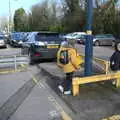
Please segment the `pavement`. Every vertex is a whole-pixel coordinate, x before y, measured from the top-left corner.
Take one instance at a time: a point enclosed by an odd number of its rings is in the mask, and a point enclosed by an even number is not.
[[[0,75],[0,120],[44,120],[61,120],[62,118],[62,114],[63,114],[67,115],[62,108],[61,105],[65,107],[66,106],[53,92],[45,82],[46,78],[45,76],[43,77],[41,73],[41,70],[39,69],[35,66],[30,66],[29,70],[28,71],[16,72],[16,73]],[[55,95],[55,99],[54,97]]]
[[[35,66],[29,66],[29,68],[27,69],[22,66],[23,68],[19,71],[20,70],[13,71],[2,71],[4,70],[3,68],[1,73],[0,71],[0,120],[47,120],[72,120],[66,112],[67,112],[71,114],[73,113],[71,111],[66,105],[59,97],[46,83],[47,76],[43,76],[41,71],[42,70]],[[13,55],[21,55],[21,49],[12,48],[8,47],[10,48],[0,50],[0,55],[1,57],[4,53],[4,56]],[[5,68],[5,65],[2,66]]]
[[[61,120],[61,116],[63,120],[100,120],[106,117],[108,117],[114,115],[120,114],[120,90],[116,89],[115,87],[108,83],[102,84],[104,83],[82,85],[80,88],[80,95],[75,97],[71,96],[73,95],[65,96],[59,92],[58,87],[58,85],[63,83],[63,79],[65,79],[65,76],[61,70],[57,67],[55,62],[51,62],[47,63],[41,63],[37,65],[31,66],[30,67],[28,71],[17,72],[8,74],[3,74],[5,75],[0,74],[0,120],[56,120]],[[109,57],[113,51],[113,50],[106,48],[102,49],[98,47],[94,47],[95,51],[98,51],[93,55],[100,57],[104,57],[108,56]],[[10,49],[12,48],[4,50],[1,49],[1,51],[0,55],[3,55],[3,53],[6,55],[13,54],[17,54],[17,55],[21,53],[20,49]],[[83,72],[85,68],[82,68],[73,75],[82,77],[84,76]],[[102,71],[98,68],[98,66],[94,66],[94,70],[97,74],[98,73]],[[84,46],[79,46],[79,45],[77,46],[80,52],[84,51]],[[105,55],[103,55],[104,51],[107,51]]]
[[[119,115],[120,113],[120,100],[119,102],[120,96],[120,89],[116,89],[110,82],[98,83],[83,85],[80,88],[80,93],[78,96],[74,97],[72,95],[66,96],[62,95],[57,88],[57,86],[63,82],[63,79],[65,79],[65,76],[61,70],[57,67],[56,63],[52,62],[54,63],[43,63],[38,65],[37,67],[41,69],[44,74],[44,76],[48,76],[47,84],[54,90],[72,111],[77,118],[79,120],[100,120],[107,117],[114,115]],[[82,77],[79,70],[79,72],[77,74]],[[73,117],[72,115],[71,117]]]

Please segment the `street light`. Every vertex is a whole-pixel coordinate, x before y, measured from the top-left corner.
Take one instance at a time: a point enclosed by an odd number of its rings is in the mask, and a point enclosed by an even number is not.
[[[8,32],[12,31],[11,30],[11,1],[9,0],[9,18],[8,23],[9,21],[8,26]]]
[[[8,23],[9,21],[8,26],[8,32],[12,31],[11,30],[12,25],[11,27],[12,23],[11,17],[12,19],[11,14],[11,0],[8,1],[9,7],[9,18]],[[15,0],[13,1],[18,1],[16,0]]]

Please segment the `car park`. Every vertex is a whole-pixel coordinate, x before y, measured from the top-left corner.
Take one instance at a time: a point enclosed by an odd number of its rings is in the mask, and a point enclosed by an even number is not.
[[[61,43],[64,39],[65,38],[61,38],[59,34],[60,33],[50,32],[33,32],[29,34],[26,39],[26,43],[25,41],[22,48],[22,53],[24,54],[28,54],[28,55],[30,59],[30,63],[34,62],[35,60],[48,59],[55,59],[57,54],[57,52],[59,48]]]
[[[93,45],[98,46],[103,45],[107,45],[114,46],[115,44],[115,40],[116,40],[114,36],[110,34],[99,34],[101,35],[97,35],[93,37]]]
[[[0,47],[2,47],[6,48],[7,46],[6,41],[5,43],[5,39],[3,35],[0,35]]]
[[[20,32],[13,32],[12,34],[11,32],[10,39],[10,45],[14,47],[21,47],[23,43],[24,33]]]

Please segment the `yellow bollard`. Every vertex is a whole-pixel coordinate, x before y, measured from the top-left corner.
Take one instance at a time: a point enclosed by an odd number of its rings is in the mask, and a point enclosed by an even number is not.
[[[72,83],[72,90],[73,96],[75,96],[79,95],[79,86],[78,81],[80,81],[76,78],[73,78]]]
[[[117,78],[116,81],[116,87],[119,88],[120,88],[120,78]]]

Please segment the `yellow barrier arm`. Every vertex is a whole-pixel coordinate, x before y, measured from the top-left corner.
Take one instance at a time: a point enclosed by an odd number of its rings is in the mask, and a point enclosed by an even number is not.
[[[116,79],[116,87],[120,87],[120,70],[119,72],[109,74],[111,73],[108,74],[100,75],[98,75],[92,76],[80,78],[78,77],[73,78],[72,84],[73,92],[73,96],[75,96],[79,94],[79,85],[89,83],[97,82],[109,80],[114,79]]]

